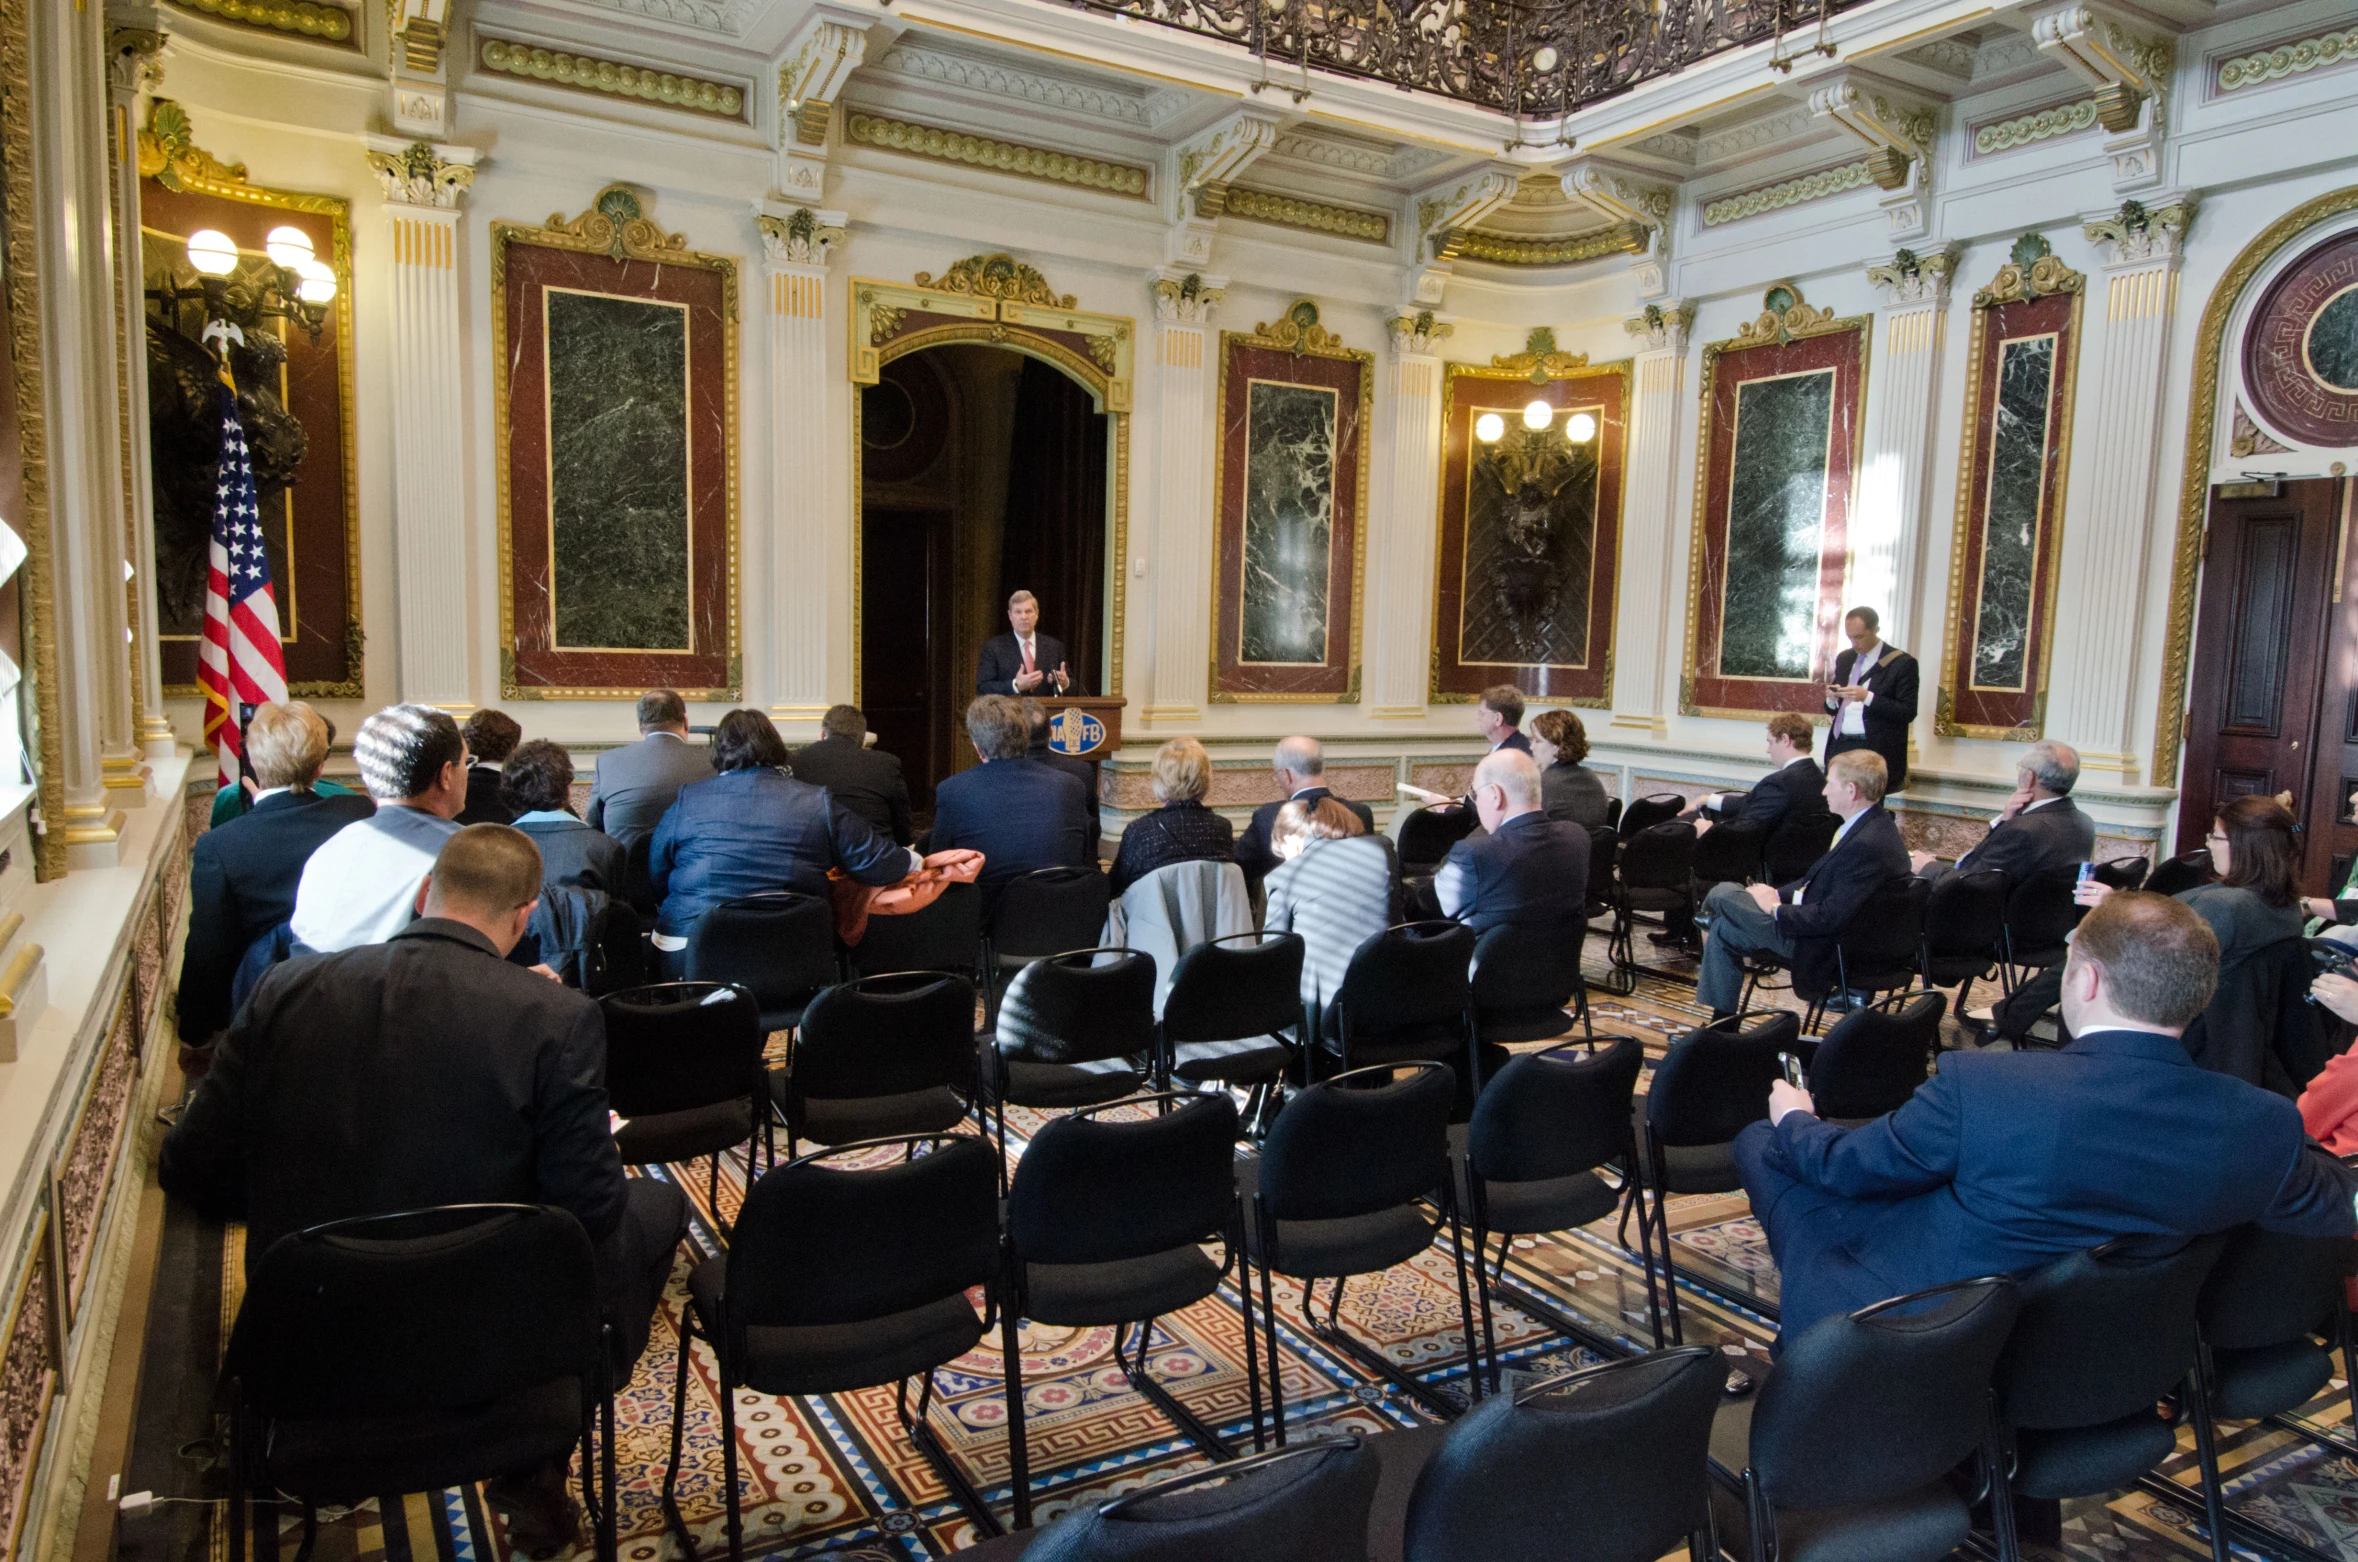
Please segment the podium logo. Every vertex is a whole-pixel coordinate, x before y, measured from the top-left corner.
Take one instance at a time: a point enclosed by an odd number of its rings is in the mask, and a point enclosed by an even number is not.
[[[1050,747],[1057,753],[1070,757],[1086,757],[1100,748],[1106,740],[1106,728],[1100,719],[1080,709],[1068,708],[1055,714],[1050,721]]]

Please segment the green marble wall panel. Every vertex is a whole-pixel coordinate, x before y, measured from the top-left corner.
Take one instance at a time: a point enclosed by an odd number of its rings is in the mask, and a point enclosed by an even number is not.
[[[2310,369],[2322,382],[2341,390],[2358,390],[2358,288],[2349,288],[2336,295],[2319,310],[2307,331],[2305,346]]]
[[[1836,371],[1828,369],[1749,381],[1739,386],[1728,515],[1719,674],[1726,677],[1796,680],[1810,677],[1824,531]]]
[[[1255,380],[1249,387],[1243,527],[1241,663],[1316,665],[1327,660],[1338,394],[1329,388]]]
[[[557,648],[688,650],[690,611],[688,309],[672,303],[550,288],[545,293],[554,624]]]
[[[1972,684],[1979,689],[2018,690],[2025,688],[2048,446],[2049,421],[2058,339],[2050,334],[2004,341],[2000,355],[1978,588]]]

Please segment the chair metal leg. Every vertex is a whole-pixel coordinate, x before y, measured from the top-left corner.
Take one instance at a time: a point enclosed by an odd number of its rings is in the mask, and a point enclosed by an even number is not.
[[[1263,1401],[1258,1348],[1253,1314],[1251,1263],[1239,1230],[1232,1236],[1231,1251],[1236,1255],[1238,1301],[1247,1357],[1248,1389],[1255,1453],[1266,1451],[1263,1417]]]
[[[1032,1514],[1023,1394],[1019,1327],[1011,1297],[1002,1307],[1000,1317],[1005,1376],[1005,1406],[1009,1443],[1009,1467],[1016,1529],[1031,1528]]]
[[[730,1562],[743,1562],[743,1532],[737,1449],[734,1425],[734,1379],[724,1354],[721,1358],[720,1385],[726,1509],[726,1530]]]
[[[1653,1191],[1652,1216],[1660,1247],[1663,1308],[1667,1315],[1671,1343],[1683,1346],[1683,1324],[1680,1316],[1676,1287],[1677,1270],[1673,1257],[1667,1212],[1667,1158],[1663,1147],[1649,1137]],[[1641,1207],[1641,1221],[1646,1214]]]
[[[1233,1447],[1212,1428],[1178,1402],[1174,1396],[1151,1377],[1148,1360],[1155,1318],[1148,1318],[1139,1327],[1135,1365],[1123,1353],[1123,1335],[1127,1329],[1117,1330],[1115,1358],[1129,1380],[1131,1387],[1163,1413],[1165,1417],[1203,1453],[1217,1462],[1226,1462],[1239,1457]]]
[[[233,1377],[230,1382],[230,1448],[227,1517],[230,1562],[245,1562],[247,1547],[246,1529],[249,1518],[247,1495],[248,1480],[247,1457],[248,1430],[245,1421],[241,1379]]]
[[[1447,1216],[1461,1308],[1461,1323],[1465,1341],[1468,1369],[1469,1404],[1479,1404],[1484,1396],[1483,1356],[1476,1346],[1474,1310],[1466,1270],[1465,1236],[1457,1205],[1454,1188],[1445,1185],[1442,1197]],[[1495,1381],[1495,1363],[1493,1350],[1492,1375]],[[1485,1305],[1484,1323],[1489,1323]]]
[[[2198,1347],[2196,1368],[2187,1378],[2187,1410],[2194,1423],[2203,1502],[2213,1562],[2230,1562],[2231,1554],[2226,1535],[2227,1526],[2223,1490],[2223,1478],[2218,1463],[2215,1426],[2212,1419],[2207,1383],[2209,1372],[2208,1345]]]
[[[684,1429],[684,1408],[691,1344],[694,1335],[689,1310],[683,1309],[678,1328],[677,1367],[673,1408],[670,1458],[665,1475],[661,1503],[667,1526],[673,1533],[687,1562],[697,1562],[697,1555],[691,1534],[677,1505],[676,1484],[682,1453]]]
[[[1268,1364],[1270,1399],[1275,1441],[1279,1448],[1285,1448],[1287,1441],[1285,1411],[1270,1263],[1265,1256],[1261,1264],[1261,1285],[1262,1321]]]
[[[601,1499],[596,1510],[596,1541],[600,1562],[616,1562],[618,1551],[618,1489],[613,1374],[614,1331],[611,1325],[603,1325],[600,1330],[599,1357]]]
[[[1478,1223],[1474,1232],[1475,1269],[1482,1324],[1483,1356],[1487,1363],[1489,1391],[1494,1395],[1500,1391],[1500,1373],[1495,1333],[1491,1278],[1484,1272],[1483,1261],[1488,1235]],[[1501,1263],[1503,1267],[1505,1250],[1512,1238],[1501,1236]]]
[[[924,1388],[914,1418],[908,1413],[905,1378],[897,1385],[896,1408],[903,1427],[911,1441],[966,1512],[982,1538],[994,1538],[1006,1532],[970,1478],[940,1442],[927,1420],[935,1388],[932,1368],[924,1375]]]

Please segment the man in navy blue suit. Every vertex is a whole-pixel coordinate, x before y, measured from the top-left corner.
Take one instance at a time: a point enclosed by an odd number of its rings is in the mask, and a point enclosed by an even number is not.
[[[1280,740],[1273,753],[1272,770],[1282,796],[1257,808],[1245,832],[1236,840],[1235,857],[1250,881],[1259,882],[1280,863],[1271,845],[1271,834],[1278,814],[1288,801],[1301,801],[1310,806],[1332,794],[1323,779],[1324,759],[1322,745],[1314,737],[1295,735]],[[1340,799],[1359,819],[1366,833],[1375,833],[1373,813],[1365,803]]]
[[[1781,1328],[1789,1339],[1826,1315],[1976,1275],[2018,1272],[2124,1236],[2170,1243],[2248,1223],[2302,1236],[2349,1236],[2354,1228],[2351,1173],[2308,1144],[2293,1102],[2193,1064],[2179,1037],[2211,999],[2219,963],[2216,937],[2191,909],[2164,896],[2116,892],[2079,924],[2064,968],[2063,1011],[2074,1042],[2057,1052],[1952,1052],[1900,1110],[1849,1131],[1818,1120],[1808,1093],[1781,1080],[1770,1088],[1768,1121],[1751,1124],[1734,1142],[1733,1154],[1782,1275]]]
[[[1531,756],[1499,746],[1476,767],[1472,798],[1484,832],[1454,844],[1433,878],[1431,892],[1442,914],[1483,930],[1506,924],[1572,926],[1583,922],[1591,840],[1586,829],[1549,818],[1543,810],[1541,775]]]
[[[1037,630],[1040,613],[1037,598],[1027,590],[1017,590],[1008,600],[1007,609],[1010,631],[986,640],[978,658],[976,695],[1029,696],[1050,697],[1077,692],[1062,642]]]
[[[1511,749],[1530,755],[1531,747],[1528,738],[1519,730],[1525,711],[1525,700],[1521,691],[1511,684],[1500,683],[1485,688],[1480,695],[1477,710],[1477,725],[1494,752],[1503,749]]]
[[[1085,788],[1076,778],[1028,755],[1029,734],[1020,699],[986,694],[969,703],[965,727],[981,764],[943,780],[937,787],[933,827],[921,850],[927,853],[960,848],[982,851],[986,859],[979,881],[987,911],[1009,879],[1043,867],[1089,865],[1090,855],[1090,811]]]

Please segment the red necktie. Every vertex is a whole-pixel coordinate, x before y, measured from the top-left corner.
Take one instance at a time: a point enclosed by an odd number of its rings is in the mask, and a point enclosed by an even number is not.
[[[1023,660],[1023,671],[1027,673],[1035,671],[1033,651],[1031,643],[1028,639],[1022,642]]]

